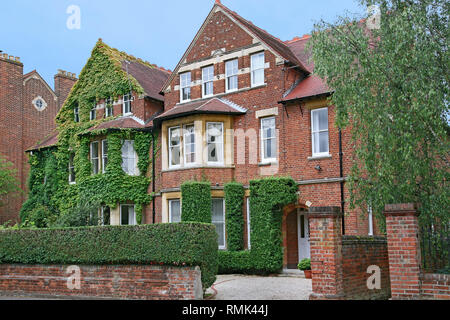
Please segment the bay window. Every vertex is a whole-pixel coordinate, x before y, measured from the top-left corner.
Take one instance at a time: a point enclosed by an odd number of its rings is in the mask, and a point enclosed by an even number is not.
[[[180,74],[180,102],[189,101],[191,98],[191,72],[188,72]]]
[[[184,126],[184,134],[183,138],[184,142],[184,152],[185,164],[187,165],[196,163],[195,162],[195,129],[194,125],[188,125]]]
[[[137,156],[134,147],[134,141],[132,140],[124,140],[123,143],[121,151],[122,151],[122,167],[123,171],[129,175],[135,176],[139,174],[137,166]]]
[[[120,208],[120,224],[123,225],[137,225],[135,213],[135,209],[134,205],[121,205]]]
[[[262,162],[267,162],[276,161],[277,156],[276,153],[277,149],[276,132],[275,117],[271,117],[267,118],[261,118],[261,152]]]
[[[224,149],[223,142],[223,123],[207,122],[207,144],[208,160],[207,158],[208,163],[219,164],[223,164],[224,161],[223,156],[223,147]]]
[[[264,77],[265,61],[265,57],[264,52],[262,52],[251,55],[251,85],[252,87],[265,84],[264,83]]]
[[[320,109],[316,109],[311,111],[311,121],[312,143],[312,156],[329,156],[329,142],[328,119],[328,108],[322,108]]]
[[[202,68],[202,91],[203,97],[213,96],[213,93],[214,70],[214,66],[207,66],[209,67]]]
[[[235,91],[238,89],[238,59],[234,59],[234,60],[227,61],[225,64],[226,74],[226,92],[230,92]]]
[[[222,198],[213,198],[212,201],[212,224],[214,224],[216,228],[216,231],[219,237],[218,240],[219,245],[219,249],[225,249],[226,247],[225,240],[225,206],[224,199]]]
[[[171,167],[175,167],[180,166],[181,150],[181,142],[180,131],[180,127],[172,127],[174,128],[169,128],[169,166]]]

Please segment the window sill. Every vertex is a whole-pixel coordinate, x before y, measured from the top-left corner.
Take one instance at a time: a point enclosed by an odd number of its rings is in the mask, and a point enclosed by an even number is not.
[[[236,167],[233,165],[220,165],[214,164],[216,165],[203,165],[189,166],[179,167],[164,169],[160,172],[170,172],[187,170],[198,169],[233,169]]]
[[[267,161],[258,163],[258,166],[267,166],[278,165],[278,161],[276,160],[272,160],[274,161]]]
[[[321,155],[308,157],[307,159],[311,161],[313,160],[317,160],[330,159],[332,158],[332,155],[330,154],[326,155]]]

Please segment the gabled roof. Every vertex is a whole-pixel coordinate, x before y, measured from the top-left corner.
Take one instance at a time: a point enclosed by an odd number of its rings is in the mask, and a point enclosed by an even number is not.
[[[293,100],[301,100],[307,98],[315,97],[324,95],[328,95],[332,93],[332,91],[322,79],[315,75],[310,75],[303,80],[295,87],[283,98],[281,102],[287,102]]]
[[[41,81],[45,86],[51,94],[56,101],[57,97],[56,94],[54,91],[42,77],[36,70],[34,70],[30,72],[23,75],[23,82],[24,84],[30,80],[31,79],[37,79]]]
[[[246,31],[254,37],[258,39],[277,54],[309,75],[309,71],[285,43],[279,39],[273,36],[264,30],[256,26],[251,22],[243,18],[235,12],[223,5],[220,1],[216,1],[212,9],[186,51],[169,78],[167,80],[161,88],[160,92],[164,92],[177,73],[182,63],[193,47],[210,18],[216,11],[218,9],[226,14]]]
[[[55,129],[55,131],[54,131],[46,137],[40,142],[26,150],[26,152],[38,150],[40,150],[52,147],[57,145],[58,141],[58,134]]]
[[[171,109],[156,117],[154,121],[159,121],[171,119],[185,116],[195,114],[221,114],[236,115],[245,114],[247,110],[235,104],[228,100],[224,99],[216,98],[212,98],[212,99],[197,101],[189,103],[183,104],[178,105]]]
[[[312,60],[312,55],[311,51],[306,48],[307,45],[311,38],[311,36],[309,35],[305,35],[301,38],[297,37],[292,40],[284,42],[286,43],[286,44],[290,49],[293,53],[311,73],[314,71],[314,63]]]

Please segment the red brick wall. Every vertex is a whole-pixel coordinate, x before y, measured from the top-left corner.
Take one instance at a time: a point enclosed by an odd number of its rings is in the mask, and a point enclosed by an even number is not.
[[[450,275],[446,274],[421,274],[421,294],[423,299],[431,299],[446,300],[450,300]]]
[[[84,266],[80,266],[81,274],[80,289],[68,289],[68,278],[72,273],[66,273],[68,265],[22,265],[0,264],[0,295],[52,296],[71,297],[127,299],[146,300],[187,300],[202,299],[201,273],[199,267],[178,267],[166,266],[132,265]]]
[[[368,237],[344,236],[342,242],[343,270],[343,284],[344,294],[346,299],[386,299],[390,297],[390,288],[389,265],[386,237]],[[367,273],[368,266],[379,266],[381,274],[381,284],[380,289],[369,289],[367,285],[367,281],[371,274]]]

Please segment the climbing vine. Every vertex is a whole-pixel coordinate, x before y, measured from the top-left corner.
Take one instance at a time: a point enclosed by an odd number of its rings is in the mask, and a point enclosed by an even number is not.
[[[97,101],[111,97],[115,99],[130,92],[141,94],[145,91],[134,78],[122,70],[122,60],[137,61],[152,68],[149,64],[110,47],[99,40],[93,50],[91,56],[83,69],[77,82],[74,86],[56,118],[58,134],[58,143],[55,147],[35,152],[30,157],[29,197],[21,211],[21,220],[42,227],[61,225],[61,221],[68,221],[65,216],[70,215],[79,204],[88,205],[96,209],[103,205],[114,208],[120,203],[135,203],[136,221],[141,224],[143,207],[151,201],[153,195],[147,192],[151,181],[148,170],[152,160],[151,149],[154,153],[157,148],[152,148],[152,142],[158,139],[149,132],[129,129],[95,130],[98,124],[115,119],[111,117],[89,121],[89,112]],[[106,138],[108,143],[107,164],[104,173],[92,174],[92,165],[90,159],[90,143]],[[139,176],[128,176],[122,169],[122,145],[124,140],[134,140],[134,146],[138,159]],[[75,184],[69,184],[69,159],[73,154],[73,164],[76,180]],[[80,121],[74,122],[74,109],[77,107]]]

